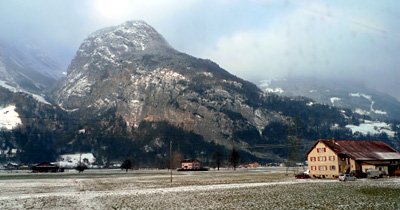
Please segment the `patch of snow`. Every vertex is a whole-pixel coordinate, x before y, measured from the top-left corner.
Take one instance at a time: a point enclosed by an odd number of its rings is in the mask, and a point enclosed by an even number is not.
[[[306,104],[306,105],[311,107],[312,105],[313,107],[314,103],[315,102],[311,101]]]
[[[0,86],[1,86],[9,90],[10,91],[16,93],[14,92],[18,92],[18,89],[14,87],[7,84],[8,83],[4,81],[0,81]]]
[[[387,112],[386,111],[378,110],[374,110],[372,111],[376,114],[385,115],[387,115]]]
[[[50,103],[42,96],[34,94],[31,94],[34,99],[39,102],[50,105],[52,104]]]
[[[63,104],[59,104],[59,107],[63,110],[67,112],[74,112],[78,110],[79,110],[79,108],[73,109],[67,109],[63,107]]]
[[[100,98],[95,101],[94,106],[98,108],[108,108],[115,107],[116,105],[116,101],[108,99],[109,98],[103,98],[105,99]]]
[[[361,97],[360,93],[349,93],[349,96],[354,97]]]
[[[85,95],[85,93],[86,93],[90,92],[91,86],[92,84],[89,82],[87,77],[86,76],[80,77],[82,76],[81,73],[79,73],[68,82],[68,86],[64,88],[64,90],[63,91],[67,93],[65,94],[69,96],[73,95],[81,97]]]
[[[375,103],[375,101],[371,101],[371,105],[370,108],[371,112],[376,113],[374,114],[387,115],[387,112],[382,110],[377,110],[373,108],[373,107]]]
[[[382,133],[386,133],[388,136],[393,138],[395,136],[395,132],[391,130],[391,129],[390,125],[384,122],[377,121],[373,121],[365,120],[363,124],[362,122],[359,126],[353,125],[346,125],[346,129],[347,128],[351,129],[353,134],[357,132],[359,132],[365,135],[370,134],[370,135],[374,135]]]
[[[358,97],[363,98],[367,100],[371,103],[370,106],[370,110],[371,112],[363,111],[365,110],[357,110],[359,111],[358,113],[356,108],[356,110],[355,112],[360,114],[364,114],[364,115],[368,114],[368,115],[372,112],[372,113],[378,114],[381,115],[387,115],[387,112],[383,110],[377,110],[373,108],[375,101],[372,100],[372,96],[362,93],[349,93],[349,96],[354,97]]]
[[[360,93],[356,92],[358,93],[349,93],[349,96],[354,97],[361,97],[366,99],[370,101],[372,100],[372,96],[362,93]]]
[[[336,102],[341,100],[341,98],[336,97],[332,97],[331,96],[330,101],[332,104],[333,105],[335,105],[335,101]]]
[[[140,103],[140,101],[138,100],[131,100],[131,103],[134,104]]]
[[[200,72],[197,74],[201,74],[207,77],[213,77],[214,75],[210,72]]]
[[[359,108],[356,108],[354,112],[361,115],[368,115],[371,113],[369,112]]]
[[[0,108],[0,130],[2,129],[11,130],[22,124],[22,122],[20,118],[18,113],[14,110],[16,109],[15,105],[9,105],[9,106],[2,108]]]
[[[285,91],[281,88],[265,88],[265,91],[271,93],[277,93],[281,94]]]
[[[60,168],[69,169],[76,168],[78,165],[79,164],[71,161],[59,161],[52,163],[54,164],[60,167]]]
[[[79,153],[75,154],[64,154],[59,156],[58,160],[60,161],[64,161],[71,162],[78,165],[79,161],[86,162],[86,159],[88,164],[92,164],[95,163],[96,159],[92,153],[84,153],[80,154]]]
[[[224,80],[226,79],[222,80],[222,82],[235,86],[237,88],[242,88],[243,84],[242,86],[242,83],[234,81],[228,80]]]

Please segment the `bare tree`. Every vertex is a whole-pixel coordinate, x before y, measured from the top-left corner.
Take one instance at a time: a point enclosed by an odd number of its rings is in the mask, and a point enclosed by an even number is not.
[[[79,163],[76,167],[75,169],[80,173],[87,169],[88,167],[84,164],[83,163]]]
[[[127,173],[129,169],[132,169],[133,165],[131,160],[130,159],[126,159],[126,161],[125,159],[121,165],[121,169],[125,169]]]
[[[230,163],[233,167],[235,171],[239,163],[240,157],[239,152],[234,148],[233,148],[229,158]]]
[[[213,159],[214,163],[216,166],[219,171],[223,158],[223,156],[224,156],[222,152],[218,151],[216,151],[213,155]]]

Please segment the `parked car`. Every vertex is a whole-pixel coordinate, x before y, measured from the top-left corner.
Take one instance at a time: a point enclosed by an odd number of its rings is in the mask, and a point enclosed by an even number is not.
[[[367,177],[370,178],[374,179],[378,178],[382,178],[383,177],[383,173],[381,171],[375,170],[368,170],[367,173]]]
[[[297,179],[307,179],[311,177],[307,174],[303,172],[303,173],[296,174],[295,177]]]
[[[338,179],[340,180],[338,181],[355,181],[356,179],[357,178],[349,174],[340,174]]]

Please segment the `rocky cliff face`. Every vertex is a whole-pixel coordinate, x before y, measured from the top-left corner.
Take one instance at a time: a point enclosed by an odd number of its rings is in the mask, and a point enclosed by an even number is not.
[[[240,79],[230,74],[211,61],[196,58],[179,52],[170,47],[163,37],[150,26],[143,22],[135,21],[97,31],[91,35],[83,42],[69,67],[67,76],[57,91],[56,96],[57,103],[64,109],[84,114],[97,114],[109,110],[115,110],[115,115],[123,117],[129,127],[137,127],[141,121],[165,121],[182,128],[203,135],[207,141],[214,141],[220,144],[229,145],[234,141],[238,144],[246,145],[253,140],[238,137],[237,133],[244,132],[261,132],[269,120],[282,117],[275,113],[268,112],[261,106],[263,94],[255,85]]]
[[[96,156],[105,163],[111,160],[121,160],[133,156],[139,162],[152,167],[165,161],[165,157],[170,141],[173,140],[177,153],[181,153],[183,159],[204,156],[210,160],[215,152],[224,153],[233,146],[239,149],[244,162],[258,159],[280,161],[288,157],[297,157],[295,147],[302,155],[317,138],[354,139],[366,139],[361,133],[356,133],[352,130],[362,126],[365,119],[347,109],[316,103],[310,99],[301,97],[291,98],[261,91],[253,84],[231,75],[212,61],[196,58],[173,49],[152,27],[143,22],[132,21],[95,32],[83,42],[69,67],[67,76],[63,79],[54,92],[53,105],[38,96],[12,92],[0,87],[0,109],[6,109],[2,115],[18,113],[21,121],[9,130],[0,133],[0,144],[6,148],[17,148],[24,152],[19,157],[22,162],[35,162],[48,161],[60,154],[75,152],[94,152]],[[372,138],[378,139],[398,141],[398,124],[393,124],[390,136],[379,133]],[[293,142],[293,136],[300,137],[302,142]],[[2,69],[4,61],[0,59],[0,73]],[[267,144],[260,148],[255,144]],[[358,97],[367,97],[358,93]]]

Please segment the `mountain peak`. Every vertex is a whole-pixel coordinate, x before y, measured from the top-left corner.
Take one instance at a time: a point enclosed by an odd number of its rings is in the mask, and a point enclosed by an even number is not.
[[[130,53],[137,52],[152,50],[158,50],[166,48],[171,48],[165,39],[152,27],[143,21],[128,21],[124,23],[116,26],[104,28],[97,31],[91,34],[85,41],[82,45],[81,48],[89,47],[89,50],[93,49],[94,51],[98,48],[108,48],[109,51],[118,51]]]

